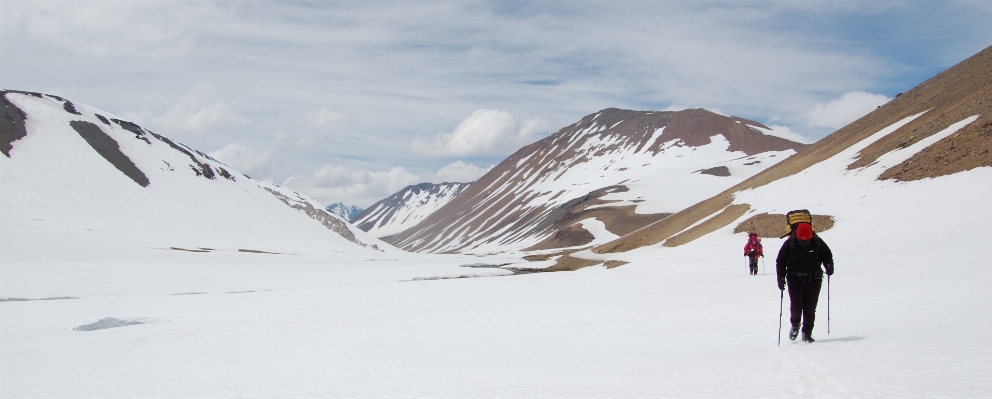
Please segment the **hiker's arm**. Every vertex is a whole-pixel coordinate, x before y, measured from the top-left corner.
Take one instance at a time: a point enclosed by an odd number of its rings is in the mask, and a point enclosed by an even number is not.
[[[828,264],[833,265],[834,263],[832,252],[827,244],[821,239],[820,242],[820,248],[819,259],[821,259],[823,264]]]
[[[784,277],[786,273],[787,266],[790,258],[789,247],[789,241],[787,240],[782,246],[780,250],[776,259],[776,272],[779,277]]]
[[[828,276],[834,274],[834,262],[831,251],[828,245],[821,239],[820,240],[819,252],[818,256],[821,261]]]

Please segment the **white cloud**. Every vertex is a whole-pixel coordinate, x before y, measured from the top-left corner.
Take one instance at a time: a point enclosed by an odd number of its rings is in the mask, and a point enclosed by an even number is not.
[[[817,104],[804,115],[809,125],[836,129],[845,126],[891,100],[886,95],[869,93],[861,91],[845,92],[840,98],[829,101],[825,104],[821,103]]]
[[[386,171],[364,171],[341,165],[327,165],[317,170],[309,177],[291,177],[284,182],[283,186],[309,195],[322,204],[328,204],[342,202],[349,205],[368,206],[392,194],[409,185],[419,183],[424,181],[421,176],[411,173],[399,166]]]
[[[295,146],[299,150],[311,150],[317,145],[319,141],[317,137],[313,136],[306,136],[297,140]]]
[[[338,112],[325,108],[321,108],[310,112],[305,117],[308,125],[316,127],[329,125],[333,123],[341,122],[350,120],[351,116],[346,113]]]
[[[163,114],[151,118],[152,122],[159,127],[167,134],[190,132],[203,132],[214,125],[231,124],[244,125],[248,123],[247,119],[236,114],[226,103],[212,101],[218,90],[210,84],[199,84]]]
[[[35,2],[29,6],[17,7],[5,1],[4,11],[17,13],[16,18],[30,36],[42,41],[66,47],[75,53],[100,57],[108,55],[134,55],[156,59],[171,57],[186,53],[197,42],[197,36],[191,27],[204,17],[215,17],[225,9],[208,3],[138,2]]]
[[[445,166],[435,173],[429,172],[417,174],[400,167],[395,167],[389,170],[373,171],[365,171],[342,165],[326,165],[316,171],[309,177],[292,177],[283,182],[283,186],[311,196],[322,204],[341,203],[366,207],[408,186],[425,182],[439,183],[444,182],[473,182],[490,170],[493,166],[484,168],[461,161],[456,161]]]
[[[684,110],[689,109],[704,109],[719,115],[726,116],[733,116],[724,112],[721,108],[717,107],[691,107],[678,104],[672,104],[668,106],[662,111],[671,111],[675,112]]]
[[[477,180],[483,175],[493,168],[491,166],[484,168],[458,160],[441,168],[435,175],[435,179],[431,180],[436,183],[447,182],[472,182]]]
[[[816,141],[797,132],[793,132],[790,127],[786,126],[771,124],[766,124],[770,129],[768,130],[757,128],[767,135],[779,137],[795,142],[805,144],[809,144]]]
[[[276,162],[276,158],[270,149],[261,150],[241,144],[231,143],[216,151],[209,153],[210,156],[230,166],[235,170],[258,180],[271,181],[271,174]]]
[[[442,132],[437,135],[434,141],[427,142],[416,139],[411,144],[411,149],[419,154],[438,157],[477,155],[506,154],[534,141],[546,130],[549,124],[541,117],[529,117],[519,122],[513,115],[506,111],[487,109],[478,109],[464,120],[450,133]]]

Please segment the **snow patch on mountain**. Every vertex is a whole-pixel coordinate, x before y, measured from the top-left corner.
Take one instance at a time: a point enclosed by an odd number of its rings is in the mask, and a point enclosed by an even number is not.
[[[388,237],[401,232],[419,223],[432,213],[439,209],[468,187],[472,183],[449,183],[423,183],[409,186],[398,192],[374,204],[354,217],[353,222],[357,227],[376,237]]]

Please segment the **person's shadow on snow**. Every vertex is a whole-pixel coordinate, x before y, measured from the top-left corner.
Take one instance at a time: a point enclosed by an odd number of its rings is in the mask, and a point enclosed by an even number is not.
[[[817,339],[816,341],[817,343],[834,342],[846,342],[857,341],[867,338],[864,336],[851,336],[847,337],[839,338]]]

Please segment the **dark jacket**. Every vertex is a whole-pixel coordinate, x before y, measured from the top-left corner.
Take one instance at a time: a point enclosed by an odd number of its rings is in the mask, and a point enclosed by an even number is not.
[[[815,232],[808,245],[804,246],[792,236],[783,244],[776,259],[777,276],[781,278],[787,275],[800,276],[807,276],[820,279],[823,275],[821,264],[833,265],[833,258],[830,248]]]

